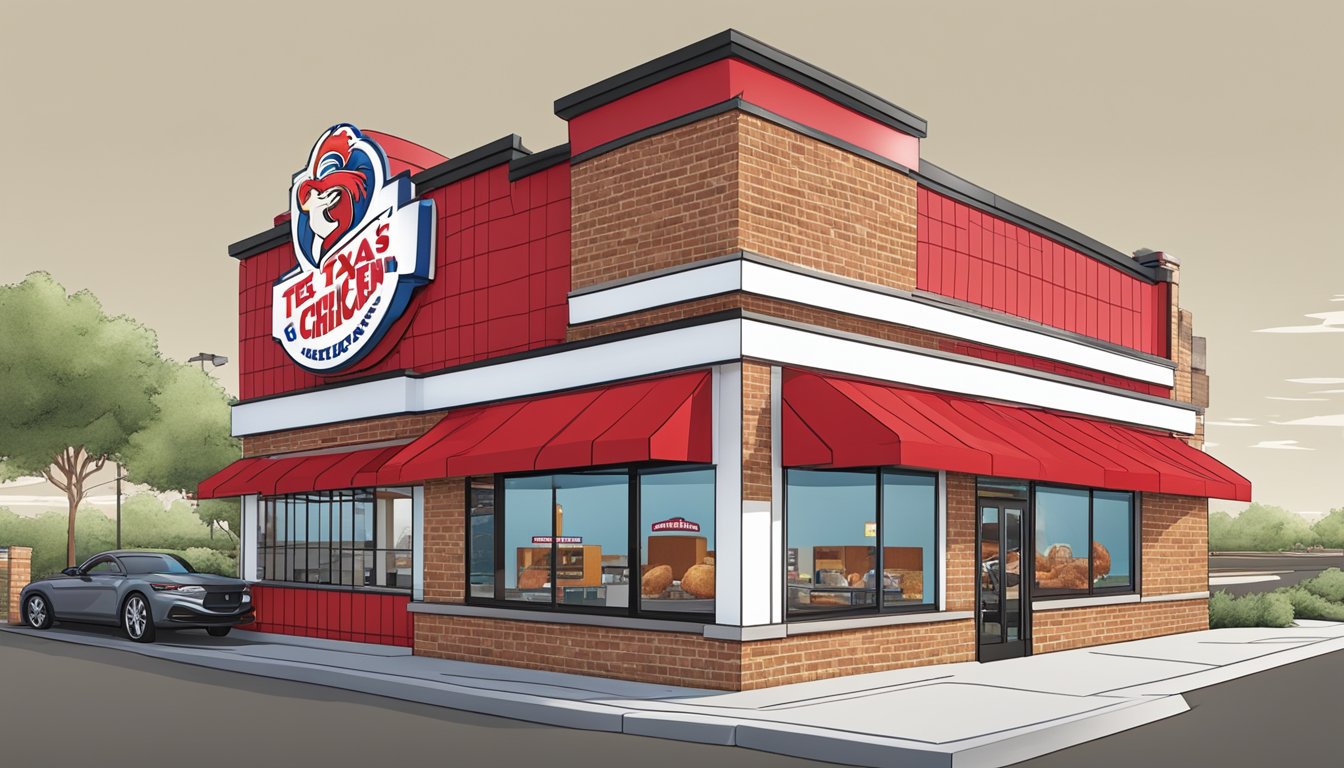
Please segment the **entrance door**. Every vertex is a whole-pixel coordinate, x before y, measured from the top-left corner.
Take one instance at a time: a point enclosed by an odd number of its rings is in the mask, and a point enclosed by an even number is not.
[[[1026,585],[1022,581],[1023,568],[1025,503],[1021,501],[987,498],[981,498],[977,506],[979,510],[977,530],[977,559],[979,564],[977,613],[978,657],[981,662],[1027,655],[1028,646]]]

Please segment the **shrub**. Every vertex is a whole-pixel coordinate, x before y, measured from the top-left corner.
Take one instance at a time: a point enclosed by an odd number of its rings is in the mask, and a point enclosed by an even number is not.
[[[1337,568],[1331,568],[1324,571],[1316,577],[1302,582],[1298,586],[1310,593],[1333,603],[1344,603],[1344,572]]]
[[[1218,592],[1213,595],[1209,602],[1210,620],[1210,628],[1250,627],[1268,627],[1281,628],[1290,626],[1294,618],[1294,608],[1288,597],[1279,593],[1257,594],[1234,597],[1225,592]]]
[[[179,554],[187,560],[197,571],[225,576],[238,577],[238,563],[237,559],[214,549],[199,547],[192,547]]]
[[[1295,619],[1308,619],[1330,621],[1344,621],[1344,606],[1339,603],[1333,602],[1298,585],[1293,587],[1285,588],[1275,591],[1284,595],[1291,603]]]

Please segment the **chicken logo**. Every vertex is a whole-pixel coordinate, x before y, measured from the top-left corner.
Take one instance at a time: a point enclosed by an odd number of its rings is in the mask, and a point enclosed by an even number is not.
[[[325,131],[315,144],[305,167],[294,176],[290,196],[290,222],[297,267],[274,284],[272,334],[294,361],[314,373],[335,373],[350,367],[369,353],[405,310],[414,291],[434,278],[435,209],[431,200],[417,200],[408,174],[403,173],[389,180],[387,160],[381,148],[352,125],[341,123]]]

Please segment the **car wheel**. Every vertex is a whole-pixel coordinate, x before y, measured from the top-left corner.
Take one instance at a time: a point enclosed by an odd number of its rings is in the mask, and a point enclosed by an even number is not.
[[[24,605],[25,618],[28,625],[35,629],[44,630],[50,628],[54,621],[54,615],[49,602],[41,593],[34,593],[27,598]]]
[[[132,593],[125,602],[122,609],[121,623],[124,631],[128,638],[136,642],[148,643],[154,641],[156,633],[152,613],[147,600],[140,593]]]
[[[230,632],[233,627],[225,626],[219,626],[217,627],[208,627],[207,630],[208,634],[213,637],[226,637]]]

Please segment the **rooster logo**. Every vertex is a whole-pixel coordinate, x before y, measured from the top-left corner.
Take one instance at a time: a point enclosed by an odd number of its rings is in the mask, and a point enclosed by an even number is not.
[[[291,195],[291,225],[298,256],[314,268],[319,267],[325,256],[341,246],[368,214],[372,194],[381,188],[386,174],[386,160],[378,146],[364,137],[352,124],[339,124],[327,130],[315,144],[306,167],[294,177]]]
[[[340,123],[324,131],[313,146],[305,166],[293,176],[290,193],[290,227],[297,265],[275,282],[272,295],[272,334],[295,363],[308,370],[323,375],[347,370],[368,354],[406,311],[416,290],[433,280],[437,220],[433,199],[418,200],[408,172],[388,179],[388,161],[381,147],[351,124]]]

